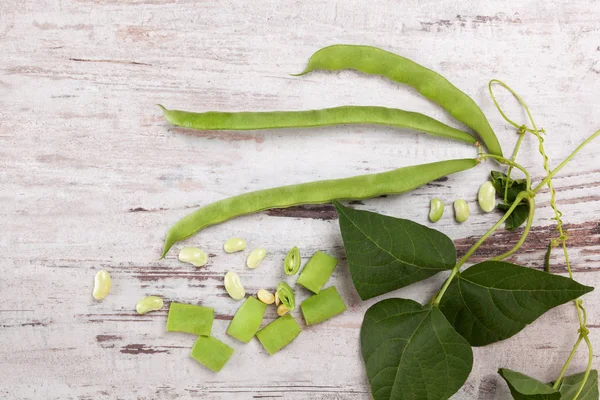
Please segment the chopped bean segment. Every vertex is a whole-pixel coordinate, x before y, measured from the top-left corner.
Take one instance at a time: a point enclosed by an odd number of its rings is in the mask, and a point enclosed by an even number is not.
[[[277,286],[277,291],[278,297],[281,303],[286,306],[288,310],[293,311],[295,308],[295,296],[293,291],[291,287],[285,282],[280,282]]]
[[[161,309],[163,306],[163,302],[162,298],[155,296],[146,296],[138,301],[136,305],[136,311],[142,315],[147,313],[151,311],[155,311]]]
[[[190,354],[190,357],[215,372],[219,372],[227,362],[233,353],[234,351],[230,346],[211,336],[199,336]]]
[[[275,301],[275,296],[271,293],[264,289],[260,289],[257,294],[258,299],[262,302],[267,305],[273,304]]]
[[[111,286],[111,280],[110,276],[108,272],[104,270],[100,270],[95,276],[93,294],[94,299],[98,300],[102,300],[109,294]]]
[[[339,314],[346,310],[346,307],[336,288],[332,286],[316,294],[308,298],[301,303],[301,309],[307,325],[311,325],[319,323],[331,318],[334,316]]]
[[[338,260],[318,250],[311,258],[304,267],[297,281],[297,283],[303,286],[317,295],[331,276],[338,262]]]
[[[277,308],[277,315],[281,317],[289,312],[289,310],[286,306],[285,304],[280,304]]]
[[[225,275],[224,280],[224,285],[226,290],[231,297],[235,300],[240,300],[245,297],[245,290],[240,281],[238,274],[232,271],[230,271]]]
[[[282,317],[278,318],[257,332],[256,336],[269,354],[272,355],[286,346],[294,340],[298,336],[301,331],[300,326],[290,314],[287,314]]]
[[[295,246],[289,251],[284,260],[284,270],[285,274],[290,275],[294,275],[298,272],[300,268],[301,260],[300,254],[298,248]]]
[[[255,335],[259,329],[266,310],[266,304],[265,304],[253,297],[248,297],[246,300],[238,310],[231,321],[227,330],[227,334],[243,342],[248,343]]]
[[[178,259],[182,262],[189,263],[197,267],[203,266],[207,264],[208,258],[205,252],[199,248],[193,247],[185,247],[179,252]]]
[[[212,308],[181,303],[171,302],[170,304],[166,330],[170,332],[176,331],[189,333],[197,335],[206,336],[210,335],[214,318],[214,309]]]
[[[228,253],[232,253],[241,251],[245,249],[246,249],[246,243],[243,239],[235,237],[227,240],[224,245],[224,251]]]
[[[262,248],[258,248],[253,250],[250,254],[247,259],[247,267],[251,269],[257,268],[264,258],[266,257],[267,253],[266,249]]]

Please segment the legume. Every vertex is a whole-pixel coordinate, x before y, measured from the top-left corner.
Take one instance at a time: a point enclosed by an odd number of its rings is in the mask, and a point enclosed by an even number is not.
[[[208,336],[210,335],[214,318],[214,309],[212,308],[174,302],[171,302],[170,304],[166,328],[168,332],[176,331],[189,333],[197,335]]]
[[[464,200],[460,199],[459,199],[454,202],[454,207],[455,217],[456,221],[460,223],[464,222],[468,219],[469,215],[470,214],[468,205]]]
[[[295,308],[295,296],[293,291],[291,287],[285,282],[280,282],[277,286],[277,294],[279,299],[282,304],[286,306],[288,310],[293,311]]]
[[[455,118],[477,132],[490,152],[495,155],[502,156],[502,150],[497,138],[483,112],[471,98],[452,84],[445,77],[408,59],[375,47],[351,45],[334,45],[323,48],[312,55],[305,70],[297,75],[302,75],[317,70],[337,71],[347,69],[353,69],[365,73],[383,76],[400,83],[408,84],[413,87],[426,98],[435,102],[445,109]]]
[[[92,294],[94,298],[99,301],[104,299],[109,293],[111,288],[111,280],[110,276],[108,272],[104,270],[99,270],[95,276],[94,283],[93,293]]]
[[[227,253],[232,253],[242,251],[242,250],[246,249],[246,243],[243,239],[235,237],[227,240],[224,244],[224,251]]]
[[[178,258],[182,262],[189,263],[197,267],[200,267],[206,265],[208,258],[205,252],[198,248],[194,247],[184,247],[180,252]]]
[[[431,222],[436,222],[440,220],[443,215],[444,209],[444,204],[441,200],[437,198],[433,198],[430,203],[430,207],[429,218]]]
[[[322,322],[339,314],[346,310],[346,307],[336,288],[332,286],[308,298],[301,303],[301,309],[307,325],[311,325]]]
[[[489,212],[495,209],[496,203],[496,191],[491,181],[485,181],[481,186],[478,193],[478,202],[481,208],[485,212]]]
[[[238,310],[231,321],[227,330],[227,334],[247,344],[255,335],[259,329],[266,310],[266,304],[265,304],[253,297],[248,297],[246,300]]]
[[[338,260],[318,250],[311,258],[304,267],[298,278],[297,283],[303,286],[317,295],[331,276],[338,262]]]
[[[253,250],[250,254],[247,259],[247,267],[251,269],[253,269],[257,268],[264,258],[266,257],[267,253],[266,249],[262,248],[258,248]]]
[[[230,346],[211,336],[199,336],[192,349],[190,355],[190,357],[211,370],[218,373],[224,366],[235,351]]]
[[[277,308],[277,315],[281,317],[282,316],[288,313],[289,311],[288,306],[287,308],[285,304],[280,304]]]
[[[224,277],[224,285],[227,292],[234,300],[240,300],[245,297],[245,290],[240,281],[238,274],[230,270]]]
[[[280,302],[279,296],[277,292],[278,291],[275,291],[274,296],[274,304],[277,306],[279,306]]]
[[[299,271],[301,263],[301,259],[300,254],[298,249],[295,245],[287,254],[284,260],[284,271],[286,275],[295,275]]]
[[[287,314],[278,318],[257,332],[256,336],[268,353],[272,355],[286,346],[294,340],[298,336],[301,331],[300,326],[290,314]]]
[[[296,111],[260,112],[208,112],[198,113],[176,110],[169,110],[159,105],[163,111],[165,119],[173,125],[200,130],[251,130],[281,128],[302,128],[349,124],[375,124],[410,129],[475,145],[476,140],[473,136],[420,113],[406,111],[397,109],[373,106],[344,106],[318,110]]]
[[[271,293],[267,291],[264,289],[260,289],[257,294],[258,299],[262,302],[267,305],[273,304],[275,301],[275,296]]]
[[[139,300],[136,305],[136,311],[141,315],[145,314],[151,311],[155,311],[161,309],[163,306],[163,302],[162,298],[155,296],[146,296]]]
[[[475,159],[459,159],[401,168],[383,173],[365,175],[335,180],[326,180],[268,189],[242,194],[207,205],[182,218],[171,227],[166,235],[163,252],[161,258],[165,256],[174,243],[189,237],[200,230],[212,225],[221,223],[235,217],[273,208],[284,208],[302,204],[318,204],[327,203],[336,199],[356,200],[370,198],[388,194],[397,194],[409,191],[441,177],[474,167],[479,162]]]

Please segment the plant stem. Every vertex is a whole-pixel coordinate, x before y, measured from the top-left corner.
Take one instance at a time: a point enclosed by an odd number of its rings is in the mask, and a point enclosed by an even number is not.
[[[532,225],[535,209],[535,203],[534,198],[526,197],[530,207],[528,216],[528,220],[519,240],[512,249],[507,252],[495,257],[490,259],[494,261],[499,261],[504,259],[508,257],[514,253],[522,246],[526,239],[530,231]]]
[[[591,342],[589,339],[587,334],[584,334],[583,337],[587,345],[588,349],[588,362],[587,366],[582,383],[579,388],[573,399],[574,400],[576,400],[581,393],[589,376],[592,367],[593,357],[593,351]]]
[[[490,154],[482,154],[481,157],[485,159],[486,158],[490,158],[498,160],[500,163],[508,165],[516,168],[522,171],[526,177],[527,187],[528,191],[531,187],[531,179],[529,174],[526,169],[519,164],[511,160],[507,159],[503,157]]]
[[[525,135],[525,130],[521,129],[519,129],[519,137],[512,155],[510,160],[515,163],[517,155]],[[508,182],[510,182],[511,173],[514,166],[510,165],[507,171],[507,183],[505,187],[504,200],[505,203],[508,203],[508,191],[509,187]]]
[[[571,351],[570,354],[562,368],[558,378],[557,379],[554,383],[553,386],[554,389],[558,389],[565,373],[573,358],[579,345],[583,339],[583,335],[580,334]]]
[[[432,303],[434,306],[438,306],[445,292],[454,278],[458,273],[460,268],[472,255],[483,242],[501,226],[512,213],[524,198],[529,198],[529,192],[520,192],[511,206],[502,218],[476,242],[458,262],[452,269],[451,273],[438,293],[433,299]]]
[[[535,195],[543,186],[547,184],[548,180],[549,180],[565,166],[569,161],[573,159],[576,154],[586,145],[598,136],[600,135],[600,129],[593,134],[585,140],[562,162],[548,175],[532,190]]]

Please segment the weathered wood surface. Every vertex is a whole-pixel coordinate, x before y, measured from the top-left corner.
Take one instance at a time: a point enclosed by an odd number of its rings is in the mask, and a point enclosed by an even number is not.
[[[211,253],[210,264],[202,270],[178,263],[173,251],[165,261],[157,261],[165,231],[177,219],[199,205],[249,190],[325,178],[343,177],[413,164],[475,155],[475,151],[462,144],[387,128],[350,127],[234,133],[196,132],[173,128],[163,121],[155,102],[174,108],[197,110],[234,110],[307,109],[349,104],[382,105],[418,110],[454,124],[440,109],[417,96],[413,91],[384,80],[348,72],[291,77],[287,74],[302,70],[312,52],[326,45],[343,42],[376,45],[402,54],[444,74],[481,104],[508,154],[517,138],[494,109],[485,87],[490,78],[502,78],[518,90],[548,133],[546,145],[553,166],[600,125],[600,1],[353,1],[242,1],[100,0],[58,1],[2,0],[0,10],[0,399],[153,399],[202,398],[369,399],[368,388],[358,346],[359,327],[365,310],[375,301],[361,302],[351,284],[334,213],[330,207],[265,212],[213,227],[187,241]],[[319,248],[343,259],[333,278],[350,310],[334,320],[309,328],[286,350],[269,358],[256,341],[244,346],[223,334],[238,304],[223,294],[222,277],[227,270],[237,271],[251,294],[261,287],[272,288],[282,278],[281,259],[291,246],[298,245],[305,257]],[[555,378],[576,337],[577,324],[572,304],[551,311],[515,337],[476,351],[473,372],[456,399],[507,399],[508,391],[496,373],[498,367],[516,368],[544,380]],[[600,147],[596,142],[584,150],[555,180],[560,206],[565,214],[576,280],[600,287],[600,171],[595,156]],[[425,223],[429,198],[439,196],[449,204],[459,196],[470,201],[473,215],[467,224],[454,224],[449,211],[437,227],[454,238],[461,252],[488,228],[497,216],[481,214],[474,201],[477,187],[492,166],[488,164],[401,196],[371,200],[360,207]],[[212,374],[187,357],[194,337],[164,333],[166,310],[138,317],[133,309],[137,299],[150,293],[171,300],[209,305],[216,308],[215,335],[235,348],[236,353],[221,374]],[[533,234],[514,260],[539,269],[548,238],[554,234],[548,192],[540,194]],[[263,246],[271,252],[258,271],[246,270],[242,254],[224,255],[221,244],[233,234],[246,238],[250,247]],[[442,275],[390,294],[426,301],[446,275]],[[113,277],[112,293],[100,304],[91,298],[94,273],[104,267]],[[585,297],[592,341],[600,348],[600,297],[595,292]],[[539,181],[543,174],[535,140],[528,137],[519,159]],[[500,231],[477,254],[478,259],[509,249],[519,234]],[[499,97],[520,121],[524,116],[504,92]],[[585,352],[579,352],[570,370],[584,369]],[[564,272],[564,262],[555,253],[553,271]]]

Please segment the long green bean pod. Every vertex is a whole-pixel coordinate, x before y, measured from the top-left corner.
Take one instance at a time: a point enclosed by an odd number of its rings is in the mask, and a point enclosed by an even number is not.
[[[199,113],[176,110],[169,110],[159,104],[163,111],[165,119],[173,125],[200,130],[251,130],[285,128],[302,128],[337,125],[354,124],[367,124],[382,125],[410,129],[430,134],[436,136],[444,137],[472,144],[476,144],[476,139],[469,134],[445,124],[423,114],[390,108],[371,106],[344,106],[317,110],[295,111],[253,112],[207,112]]]
[[[458,159],[406,167],[382,173],[362,175],[342,179],[317,181],[250,192],[221,200],[200,208],[179,220],[171,227],[167,233],[161,258],[165,256],[174,243],[187,238],[206,227],[224,222],[235,217],[274,208],[285,208],[305,204],[321,204],[330,202],[335,199],[342,200],[357,200],[371,198],[388,194],[398,194],[412,190],[436,179],[474,167],[478,163],[478,159]]]
[[[332,45],[318,51],[312,55],[305,70],[298,75],[302,75],[315,70],[325,70],[334,71],[352,69],[365,73],[383,76],[400,83],[408,84],[413,87],[422,95],[438,104],[449,112],[454,118],[468,126],[478,133],[490,153],[502,157],[502,150],[497,138],[483,112],[471,98],[439,74],[408,59],[375,47],[355,45]]]

